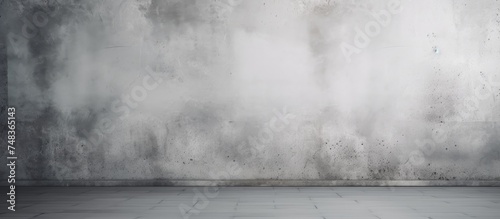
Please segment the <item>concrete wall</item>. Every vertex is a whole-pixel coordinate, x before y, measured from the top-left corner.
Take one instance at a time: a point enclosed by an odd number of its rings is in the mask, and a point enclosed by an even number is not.
[[[259,1],[220,0],[122,1],[49,1],[48,6],[40,1],[7,1],[1,3],[1,32],[6,46],[7,66],[3,65],[8,78],[8,105],[17,107],[17,178],[26,184],[47,182],[78,183],[88,185],[108,182],[112,184],[137,185],[140,181],[169,185],[188,184],[199,180],[217,185],[227,179],[231,182],[286,185],[287,181],[304,182],[307,186],[319,182],[371,182],[410,181],[425,185],[434,180],[457,182],[500,180],[500,2],[495,0],[473,1],[458,0],[346,1],[329,0]],[[1,177],[6,178],[8,173],[2,170]]]

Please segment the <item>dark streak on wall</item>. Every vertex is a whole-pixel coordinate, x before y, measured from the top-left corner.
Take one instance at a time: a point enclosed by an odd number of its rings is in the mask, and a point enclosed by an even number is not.
[[[8,97],[8,86],[7,88],[8,80],[7,51],[6,42],[7,44],[6,32],[0,30],[0,124],[2,124],[0,127],[0,136],[3,136],[0,139],[0,146],[3,150],[1,152],[2,158],[7,156],[7,139],[6,139],[8,127],[3,124],[7,124],[7,119]],[[0,9],[0,28],[4,28],[4,18],[2,18],[5,10]],[[9,169],[6,165],[1,165],[0,172],[7,173]],[[0,174],[3,177],[8,175],[5,174]]]

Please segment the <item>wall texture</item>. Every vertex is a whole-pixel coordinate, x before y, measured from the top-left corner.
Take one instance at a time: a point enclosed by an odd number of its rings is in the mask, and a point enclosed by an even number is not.
[[[17,107],[17,179],[25,184],[58,182],[62,184],[103,185],[109,184],[136,185],[142,182],[165,185],[188,185],[194,182],[208,182],[214,185],[227,181],[237,184],[262,185],[287,185],[287,180],[311,185],[317,182],[342,182],[382,184],[393,181],[406,181],[424,185],[435,180],[445,182],[500,181],[500,2],[495,0],[473,1],[458,0],[388,1],[329,0],[259,1],[222,0],[118,1],[20,1],[6,0],[1,2],[1,38],[6,48],[1,56],[7,57],[1,82],[8,77],[8,103],[2,102],[2,111],[6,105]],[[5,179],[8,173],[3,169],[0,175]],[[2,150],[2,161],[8,154]]]

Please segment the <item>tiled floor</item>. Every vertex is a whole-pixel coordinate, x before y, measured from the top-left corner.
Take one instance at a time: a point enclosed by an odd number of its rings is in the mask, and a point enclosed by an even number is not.
[[[325,219],[332,218],[365,219],[389,218],[402,219],[460,219],[471,218],[500,219],[500,187],[398,187],[394,188],[380,187],[304,187],[297,188],[289,187],[229,187],[225,188],[181,187],[42,187],[23,187],[17,189],[16,212],[8,214],[5,204],[1,211],[0,218],[74,219],[85,218],[117,218],[121,219],[152,218],[211,218],[215,219],[236,218],[278,218]],[[186,212],[181,214],[181,209]]]

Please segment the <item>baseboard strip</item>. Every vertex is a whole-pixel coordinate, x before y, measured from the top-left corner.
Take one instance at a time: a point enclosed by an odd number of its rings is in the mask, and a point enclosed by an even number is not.
[[[223,187],[228,186],[234,187],[241,186],[262,186],[305,187],[317,187],[340,186],[383,186],[388,187],[411,186],[496,186],[500,186],[500,180],[264,180],[266,179],[258,180],[253,179],[251,180],[16,180],[16,185],[21,186],[184,186],[188,187],[193,186],[219,186]]]

